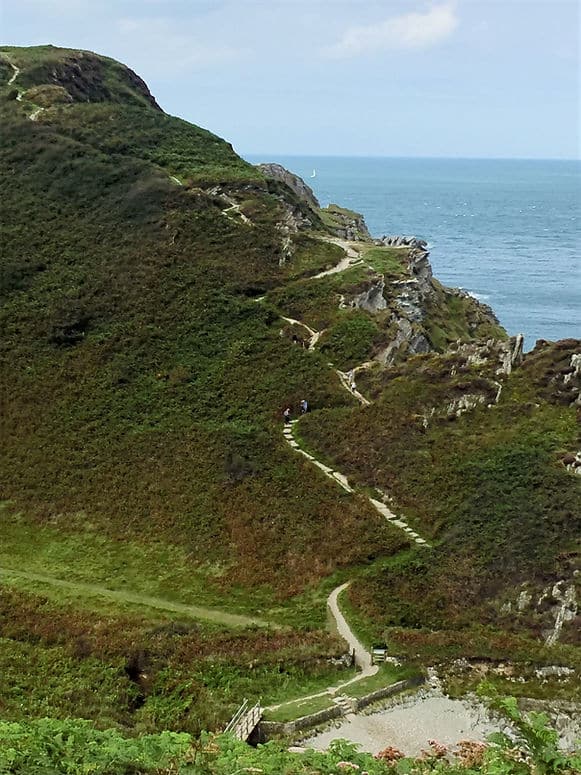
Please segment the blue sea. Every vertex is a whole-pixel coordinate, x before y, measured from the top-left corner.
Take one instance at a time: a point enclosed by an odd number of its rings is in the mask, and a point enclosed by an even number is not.
[[[553,340],[581,336],[581,161],[425,159],[285,156],[264,158],[252,155],[250,162],[275,161],[304,178],[324,206],[333,202],[363,213],[372,235],[415,235],[428,241],[435,275],[446,285],[463,288],[491,306],[510,334],[525,333],[525,348],[530,349],[538,338]]]

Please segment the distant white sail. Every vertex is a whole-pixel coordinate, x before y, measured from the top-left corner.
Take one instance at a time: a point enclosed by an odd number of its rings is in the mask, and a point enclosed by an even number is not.
[[[315,178],[316,176],[316,171],[314,168],[311,175],[311,178]]]

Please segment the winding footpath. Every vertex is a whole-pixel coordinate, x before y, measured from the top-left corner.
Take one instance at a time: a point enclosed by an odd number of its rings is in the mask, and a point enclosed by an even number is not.
[[[13,74],[7,82],[8,86],[13,85],[20,74],[21,70],[14,64],[10,60],[6,58],[6,60],[13,70]],[[36,105],[28,117],[32,121],[36,121],[41,113],[46,109],[40,106]],[[22,102],[23,98],[27,91],[16,87],[17,93],[15,101]]]
[[[283,707],[291,707],[311,700],[328,696],[347,713],[351,712],[351,699],[342,692],[347,687],[377,674],[379,667],[372,662],[371,654],[359,640],[349,625],[339,606],[339,596],[350,586],[349,581],[333,589],[327,600],[327,607],[334,621],[337,632],[347,643],[359,670],[355,677],[319,692],[267,707],[266,710],[275,711]],[[295,419],[285,424],[283,430],[284,439],[294,451],[300,454],[348,493],[353,494],[355,490],[345,475],[328,466],[301,447],[294,433],[299,420]],[[428,542],[409,526],[406,521],[392,512],[385,502],[389,500],[387,495],[376,489],[381,500],[364,495],[373,508],[392,525],[402,531],[419,546],[429,547]],[[374,363],[369,361],[353,369],[350,374],[334,369],[338,376],[342,387],[358,399],[363,406],[368,406],[371,402],[355,389],[354,376],[357,372],[371,367]],[[359,254],[344,240],[336,239],[328,239],[332,242],[344,248],[346,255],[336,266],[317,275],[313,279],[343,271],[360,260]],[[308,349],[312,350],[323,332],[317,332],[301,321],[281,316],[288,324],[301,326],[309,333]]]
[[[344,258],[335,266],[327,270],[321,271],[310,279],[319,279],[324,277],[342,272],[356,265],[362,264],[363,260],[359,252],[352,247],[349,242],[340,238],[324,237],[323,241],[333,244],[343,249],[345,254]]]
[[[332,590],[327,599],[327,607],[334,620],[337,632],[348,644],[350,653],[354,656],[355,665],[360,669],[356,676],[333,686],[328,687],[318,692],[274,705],[267,706],[266,710],[275,711],[281,708],[328,696],[345,710],[349,712],[351,704],[348,697],[343,693],[344,689],[352,685],[377,674],[379,667],[373,664],[370,653],[358,639],[349,625],[339,607],[338,598],[349,586],[351,582],[347,582]]]
[[[308,459],[310,463],[318,468],[329,478],[333,480],[348,493],[353,493],[354,489],[344,474],[331,468],[301,447],[294,434],[294,430],[298,420],[294,420],[284,426],[283,433],[285,440],[294,450]],[[365,496],[374,509],[391,524],[402,531],[419,546],[428,547],[428,542],[409,526],[405,520],[392,512],[386,504],[389,500],[387,495],[377,490],[380,500],[367,495]],[[346,241],[339,238],[329,238],[325,240],[339,246],[345,251],[345,257],[334,267],[316,275],[311,279],[315,279],[342,271],[361,261],[360,254]],[[341,386],[364,406],[370,405],[371,401],[361,394],[355,387],[354,376],[356,372],[372,367],[372,362],[368,361],[354,368],[350,374],[335,368],[333,364],[329,363],[339,378]],[[304,328],[310,334],[308,349],[313,350],[323,332],[317,332],[301,321],[287,317],[281,316],[287,323]]]

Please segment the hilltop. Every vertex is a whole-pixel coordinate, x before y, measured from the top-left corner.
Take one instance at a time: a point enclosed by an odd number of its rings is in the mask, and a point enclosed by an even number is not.
[[[474,660],[514,660],[531,674],[537,665],[578,663],[575,591],[579,577],[579,434],[580,342],[542,343],[526,357],[485,306],[433,278],[425,245],[371,239],[361,216],[337,205],[325,208],[286,171],[249,165],[213,133],[164,113],[141,78],[118,62],[91,53],[50,47],[0,49],[2,228],[2,394],[4,398],[0,669],[9,678],[0,693],[0,716],[78,716],[139,730],[216,728],[245,696],[262,696],[266,704],[330,685],[349,670],[341,659],[346,645],[326,630],[325,597],[341,581],[354,580],[344,604],[367,643],[381,640],[416,667],[464,656]],[[282,434],[282,411],[308,398],[311,412],[293,428],[300,455]],[[388,504],[411,532],[385,518],[371,500]],[[410,532],[426,536],[429,547],[416,544]],[[329,470],[350,478],[347,490]],[[554,690],[573,693],[572,679]]]

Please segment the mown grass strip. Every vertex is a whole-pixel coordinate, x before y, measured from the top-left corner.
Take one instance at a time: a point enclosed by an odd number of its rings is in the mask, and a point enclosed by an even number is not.
[[[229,613],[224,611],[192,605],[182,604],[158,598],[125,591],[112,590],[101,586],[75,582],[71,582],[42,574],[20,571],[0,566],[0,576],[5,582],[10,583],[10,579],[24,579],[50,585],[73,590],[84,596],[99,596],[125,603],[181,613],[192,618],[205,620],[221,624],[228,627],[269,627],[280,630],[280,625],[258,618]]]

